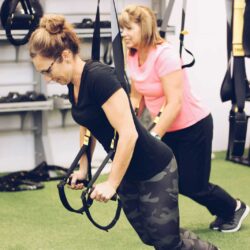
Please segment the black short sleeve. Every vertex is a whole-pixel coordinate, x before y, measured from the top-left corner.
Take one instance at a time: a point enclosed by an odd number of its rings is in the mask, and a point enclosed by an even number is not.
[[[101,106],[118,90],[123,87],[122,86],[116,76],[115,70],[107,65],[94,61],[87,61],[83,69],[79,91],[78,100],[75,104],[74,97],[74,84],[68,84],[69,92],[69,97],[72,104],[72,116],[77,123],[89,129],[94,136],[102,145],[108,153],[110,149],[110,144],[114,134],[114,130]],[[145,180],[152,177],[164,169],[169,163],[173,156],[172,151],[162,142],[152,137],[141,123],[137,120],[131,108],[132,114],[137,132],[138,132],[138,137],[130,164],[124,178],[131,180]]]
[[[106,68],[101,68],[95,76],[91,85],[91,95],[97,103],[101,106],[119,89],[122,87],[119,81],[118,80],[114,69],[112,68],[104,67]]]

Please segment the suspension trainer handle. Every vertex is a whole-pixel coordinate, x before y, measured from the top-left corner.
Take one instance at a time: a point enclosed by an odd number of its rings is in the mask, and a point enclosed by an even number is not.
[[[97,179],[101,173],[103,169],[111,158],[114,155],[115,151],[114,149],[111,149],[108,154],[105,158],[100,166],[97,170],[96,172],[90,181],[89,181],[87,186],[85,190],[83,191],[81,196],[82,200],[88,196],[87,200],[90,199],[90,194],[93,190],[93,186]],[[114,196],[110,199],[112,200],[116,200],[116,196]]]
[[[78,209],[74,209],[69,203],[66,196],[64,188],[67,183],[67,182],[74,170],[77,166],[79,161],[82,156],[87,150],[88,146],[84,144],[79,151],[77,155],[71,165],[67,172],[66,176],[62,179],[58,185],[57,184],[60,199],[64,207],[71,212],[80,213],[81,215],[84,211],[84,207],[83,206]]]
[[[92,216],[89,210],[94,201],[90,198],[91,190],[93,190],[93,186],[95,182],[99,176],[101,172],[113,155],[114,155],[115,151],[114,149],[111,149],[108,154],[105,158],[101,165],[98,169],[93,177],[90,181],[85,181],[87,180],[82,181],[86,187],[86,188],[82,193],[81,197],[83,206],[78,209],[74,209],[69,203],[66,197],[65,193],[64,188],[67,183],[68,177],[69,179],[72,172],[73,172],[77,165],[81,157],[86,151],[88,147],[89,146],[83,145],[70,167],[65,178],[58,184],[58,187],[60,199],[64,207],[71,212],[73,212],[81,214],[86,213],[87,216],[91,223],[98,228],[102,230],[107,231],[115,225],[118,220],[120,216],[122,206],[121,203],[116,194],[110,199],[117,202],[117,207],[116,212],[114,217],[108,225],[103,226],[96,222]]]
[[[86,197],[84,197],[83,202],[85,208],[85,212],[88,218],[93,225],[99,229],[103,230],[107,232],[108,232],[109,228],[110,229],[116,224],[120,217],[122,207],[121,200],[119,199],[117,199],[117,207],[114,218],[111,221],[111,222],[106,225],[105,226],[101,225],[94,220],[89,210],[89,207],[87,203]]]
[[[6,36],[10,43],[16,46],[18,46],[23,45],[27,43],[33,31],[34,31],[37,26],[39,22],[39,17],[35,14],[29,1],[29,0],[15,0],[11,2],[10,11],[6,22],[5,33],[6,31]],[[16,21],[22,23],[24,22],[28,24],[27,30],[28,29],[27,33],[21,38],[16,38],[12,33],[12,23]],[[24,10],[24,13],[20,14],[16,14],[15,11],[19,3],[19,1],[22,6]]]
[[[114,218],[111,221],[111,222],[104,226],[96,222],[92,216],[89,210],[90,206],[93,204],[93,200],[90,198],[91,192],[94,190],[93,185],[97,179],[101,172],[108,162],[110,158],[114,155],[115,151],[114,149],[111,149],[99,168],[98,169],[88,184],[87,187],[82,193],[81,200],[82,198],[83,207],[85,208],[85,212],[88,218],[93,225],[102,230],[107,231],[113,227],[117,222],[119,220],[122,207],[121,201],[120,200],[117,195],[116,193],[110,200],[115,201],[117,201],[117,207]]]
[[[67,180],[73,172],[74,170],[77,166],[80,159],[87,150],[88,146],[84,145],[83,145],[79,151],[77,155],[71,165],[64,179],[65,180]]]

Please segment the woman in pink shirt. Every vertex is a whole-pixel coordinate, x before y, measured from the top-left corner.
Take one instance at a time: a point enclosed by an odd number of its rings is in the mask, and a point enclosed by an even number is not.
[[[182,68],[182,63],[178,53],[170,44],[160,37],[157,27],[155,15],[150,9],[144,6],[130,5],[121,13],[120,22],[122,29],[122,35],[128,51],[127,60],[127,65],[131,80],[131,100],[134,106],[139,106],[139,115],[146,106],[153,118],[157,115],[162,107],[164,108],[157,124],[151,131],[152,135],[166,143],[173,151],[177,160],[179,171],[179,185],[180,193],[192,199],[207,208],[216,218],[210,225],[211,229],[226,232],[235,232],[239,230],[242,222],[249,212],[249,208],[244,202],[235,199],[220,187],[209,182],[211,166],[211,155],[213,131],[213,124],[212,117],[209,111],[191,92],[189,81],[186,70]]]

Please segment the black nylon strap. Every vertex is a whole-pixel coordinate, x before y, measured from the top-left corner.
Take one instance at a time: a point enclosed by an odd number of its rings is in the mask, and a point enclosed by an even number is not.
[[[9,15],[15,14],[14,13],[19,2],[19,0],[13,0],[10,5],[10,10]],[[27,12],[26,13],[27,15]]]
[[[64,187],[65,189],[66,182],[61,182],[56,186],[58,187],[59,195],[61,202],[63,205],[68,211],[82,214],[85,210],[85,207],[83,206],[78,209],[74,209],[69,203],[66,197]]]
[[[84,197],[83,201],[83,205],[85,208],[85,212],[88,218],[93,225],[102,230],[107,231],[113,227],[117,222],[119,220],[122,206],[121,203],[120,199],[117,200],[117,207],[114,218],[111,221],[111,222],[104,226],[101,225],[95,221],[91,214],[89,210],[88,201],[87,202],[86,197]]]
[[[103,161],[100,166],[97,170],[93,177],[92,178],[89,182],[88,187],[87,185],[87,190],[86,194],[93,186],[93,185],[96,181],[102,171],[108,162],[114,154],[115,152],[115,150],[111,149],[108,153],[107,155]],[[84,195],[84,192],[83,193]]]
[[[234,85],[232,80],[231,73],[231,66],[233,62],[232,49],[232,28],[233,8],[233,0],[225,0],[225,4],[227,17],[227,54],[228,64],[227,68],[222,84],[220,91],[220,95],[222,102],[223,102],[231,100],[234,104],[235,102]]]
[[[111,27],[112,37],[113,55],[115,68],[117,75],[119,81],[126,92],[128,94],[130,89],[128,79],[125,72],[124,54],[123,53],[122,40],[120,31],[119,24],[117,16],[117,12],[114,0],[110,0],[111,10]]]
[[[233,13],[233,0],[226,0],[227,25],[227,48],[228,66],[222,84],[220,92],[221,100],[224,102],[230,100],[232,101],[232,104],[237,106],[239,112],[242,112],[244,110],[246,97],[247,93],[249,90],[246,73],[244,56],[232,56],[232,49],[233,29],[232,25]],[[231,66],[233,70],[233,74],[231,76]],[[233,67],[232,65],[233,62]]]
[[[248,85],[245,68],[245,61],[244,57],[234,57],[233,72],[234,92],[235,94],[236,104],[238,108],[239,112],[241,112],[244,110],[246,97],[246,93]]]
[[[109,42],[108,41],[105,45],[103,60],[105,64],[110,65],[113,63],[112,54],[112,44]]]
[[[82,156],[87,150],[88,146],[87,145],[83,145],[80,149],[74,160],[71,165],[67,172],[67,173],[63,180],[60,181],[58,185],[57,184],[60,199],[64,207],[71,212],[79,213],[83,213],[85,209],[83,206],[78,209],[74,209],[69,203],[66,197],[64,189],[68,179],[73,172],[74,170],[77,166],[79,161]]]
[[[192,61],[189,63],[182,65],[182,69],[186,68],[191,67],[195,64],[195,59],[193,53],[189,50],[187,49],[183,46],[182,46],[187,53],[193,57]]]
[[[84,211],[86,214],[91,223],[98,228],[102,230],[108,231],[110,229],[115,225],[119,218],[120,217],[121,209],[122,208],[120,199],[116,195],[110,199],[117,202],[117,207],[116,212],[114,217],[108,225],[104,226],[101,225],[95,221],[89,210],[89,207],[92,205],[93,201],[90,197],[91,190],[93,189],[93,185],[99,176],[103,169],[114,154],[115,152],[115,150],[110,150],[108,154],[105,158],[101,165],[98,169],[93,177],[88,184],[86,189],[82,192],[82,196],[81,196],[84,209]]]
[[[182,65],[182,69],[186,68],[191,67],[195,64],[195,60],[194,56],[191,51],[185,48],[184,43],[185,33],[185,28],[186,12],[187,0],[183,0],[182,9],[182,13],[181,28],[180,37],[179,35],[180,45],[179,52],[181,59],[182,57],[182,50],[184,49],[188,54],[192,56],[192,58],[193,58],[191,62],[186,64]]]
[[[183,0],[182,8],[182,12],[181,27],[180,38],[179,36],[180,42],[180,46],[179,51],[181,57],[182,55],[182,50],[184,43],[184,33],[183,33],[185,29],[185,25],[186,13],[186,7],[187,3],[186,0]]]
[[[226,159],[229,160],[241,159],[244,153],[245,147],[245,143],[247,131],[247,126],[248,118],[244,111],[246,97],[249,90],[247,78],[245,68],[245,61],[244,56],[235,55],[233,52],[234,49],[233,44],[233,40],[234,36],[233,31],[233,23],[236,24],[238,20],[238,16],[234,15],[236,1],[230,0],[226,0],[227,26],[227,53],[228,65],[226,73],[223,80],[220,93],[221,99],[223,102],[231,100],[232,106],[229,116],[229,135],[227,153]]]
[[[228,64],[227,68],[226,73],[223,79],[222,84],[220,91],[220,95],[222,102],[225,102],[231,100],[233,104],[235,102],[234,85],[232,80],[231,73],[231,68],[233,57],[231,57],[228,63]]]
[[[92,44],[92,59],[95,60],[99,61],[100,59],[100,9],[99,11],[100,0],[98,0],[97,7],[96,15],[95,19],[94,30]]]
[[[88,180],[89,182],[92,178],[92,168],[91,163],[92,161],[91,148],[93,138],[92,137],[90,133],[88,148],[87,146],[86,155],[88,163]]]
[[[80,149],[78,153],[72,163],[68,171],[68,172],[63,180],[63,181],[67,181],[67,180],[70,176],[71,174],[77,166],[78,163],[83,154],[85,153],[88,147],[89,146],[84,144]]]
[[[187,1],[185,0],[183,0],[182,3],[182,12],[181,27],[181,31],[179,37],[180,42],[179,53],[181,58],[182,56],[182,50],[184,49],[188,54],[192,56],[193,60],[189,63],[182,65],[182,69],[185,68],[191,67],[195,64],[195,60],[194,56],[191,51],[185,48],[184,46],[185,28],[186,10]],[[166,35],[168,24],[172,11],[174,4],[174,0],[170,0],[164,14],[163,21],[160,30],[160,34],[163,39]]]
[[[33,13],[32,8],[30,1],[31,0],[20,0],[20,2],[25,12],[25,13],[29,13],[32,14]]]
[[[74,209],[69,203],[66,197],[64,189],[68,179],[74,170],[76,168],[79,161],[83,154],[87,151],[89,146],[85,145],[83,145],[72,163],[64,179],[57,185],[60,199],[64,207],[71,212],[79,213],[81,214],[85,212],[86,212],[86,208],[88,208],[91,206],[92,202],[91,203],[89,198],[88,202],[84,202],[82,207],[78,209]],[[98,169],[93,177],[86,183],[88,183],[85,190],[83,191],[81,196],[82,200],[82,201],[87,200],[86,196],[90,193],[89,192],[93,187],[93,185],[108,162],[110,158],[114,155],[115,151],[111,149]],[[88,158],[88,162],[92,161],[90,160],[92,159]],[[119,205],[116,209],[120,209]]]

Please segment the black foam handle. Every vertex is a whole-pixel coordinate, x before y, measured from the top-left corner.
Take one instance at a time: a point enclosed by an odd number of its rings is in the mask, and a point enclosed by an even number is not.
[[[86,188],[87,186],[89,182],[90,181],[88,181],[84,179],[82,180],[77,180],[75,184],[77,185],[78,184],[83,184]],[[72,177],[69,177],[67,181],[67,184],[70,185],[71,185]]]

